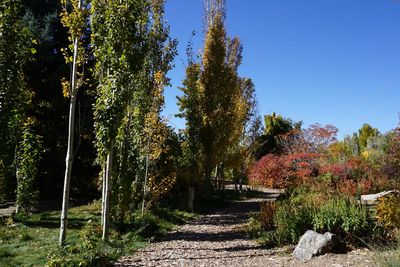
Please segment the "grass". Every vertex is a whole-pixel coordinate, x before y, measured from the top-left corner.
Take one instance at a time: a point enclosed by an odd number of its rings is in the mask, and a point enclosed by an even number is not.
[[[150,241],[170,230],[177,224],[183,223],[195,215],[177,210],[160,209],[154,214],[137,215],[135,221],[132,225],[123,227],[117,226],[111,229],[109,242],[105,243],[100,241],[101,229],[99,224],[100,218],[100,203],[94,203],[70,209],[66,245],[63,249],[58,246],[60,212],[45,212],[29,216],[16,216],[12,218],[4,219],[0,226],[0,266],[43,266],[47,265],[52,266],[100,266],[113,261],[123,255],[130,255],[139,248],[145,246]]]

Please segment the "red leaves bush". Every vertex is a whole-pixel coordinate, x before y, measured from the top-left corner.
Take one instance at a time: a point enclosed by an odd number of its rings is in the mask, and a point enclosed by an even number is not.
[[[248,171],[249,182],[253,185],[271,188],[293,188],[299,186],[305,186],[320,190],[330,190],[343,195],[357,195],[377,192],[393,187],[393,183],[400,179],[400,128],[395,130],[389,137],[389,142],[382,158],[380,164],[373,164],[361,153],[356,155],[348,150],[344,145],[336,140],[337,128],[329,125],[323,127],[317,124],[303,130],[294,130],[277,138],[283,148],[284,154],[268,154],[255,163]]]
[[[248,173],[249,181],[251,185],[267,187],[268,188],[291,188],[302,185],[309,186],[318,186],[317,183],[323,182],[325,186],[328,186],[338,192],[345,195],[358,195],[380,190],[388,184],[387,179],[375,170],[369,167],[367,163],[358,158],[353,158],[343,163],[328,163],[325,159],[323,155],[310,153],[298,153],[300,154],[282,155],[277,155],[269,154],[265,156],[251,167]],[[325,178],[321,182],[321,177]]]
[[[270,188],[286,188],[306,183],[310,180],[310,178],[318,174],[318,161],[319,155],[310,153],[296,153],[298,154],[280,155],[269,154],[263,157],[250,168],[248,175],[251,185],[262,186]]]

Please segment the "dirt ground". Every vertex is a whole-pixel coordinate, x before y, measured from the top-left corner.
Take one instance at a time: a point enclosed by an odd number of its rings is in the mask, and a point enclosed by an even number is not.
[[[304,266],[321,267],[328,266],[337,267],[354,266],[371,267],[376,265],[371,261],[372,253],[367,250],[355,250],[345,254],[328,254],[317,257],[306,263],[302,263],[291,256],[294,247],[270,249],[261,246],[247,237],[243,230],[250,213],[259,210],[259,204],[266,198],[252,198],[236,202],[224,210],[211,214],[202,216],[178,228],[160,240],[143,249],[139,250],[134,256],[121,258],[114,266],[202,266],[206,267],[215,266],[227,266],[231,267],[238,266]],[[276,197],[277,192],[266,193],[270,199]]]

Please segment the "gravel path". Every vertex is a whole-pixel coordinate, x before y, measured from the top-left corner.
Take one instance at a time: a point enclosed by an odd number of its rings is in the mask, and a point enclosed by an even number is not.
[[[282,266],[332,266],[336,267],[353,266],[376,266],[368,259],[371,253],[366,250],[356,250],[346,254],[337,255],[329,254],[318,257],[307,263],[303,263],[291,257],[292,247],[273,249],[265,249],[247,237],[243,230],[250,212],[259,210],[259,202],[266,199],[253,198],[233,203],[230,207],[216,213],[203,216],[180,227],[167,235],[164,239],[136,252],[134,256],[121,258],[115,266],[210,266]]]

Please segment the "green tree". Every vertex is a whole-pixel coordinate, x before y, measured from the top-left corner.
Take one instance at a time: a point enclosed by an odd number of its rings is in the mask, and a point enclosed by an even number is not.
[[[39,163],[42,157],[42,137],[37,134],[37,123],[33,117],[27,117],[22,127],[22,136],[17,148],[16,165],[17,172],[16,175],[17,180],[16,201],[17,206],[16,212],[17,214],[20,210],[27,211],[31,210],[33,201],[38,200],[38,190],[35,185],[36,179],[39,169]]]
[[[301,130],[302,122],[295,122],[289,118],[285,118],[281,115],[277,115],[274,111],[274,113],[270,114],[264,116],[264,125],[265,123],[264,133],[259,140],[260,146],[257,152],[256,157],[259,159],[265,155],[271,153],[282,153],[282,148],[279,142],[279,136],[286,134],[293,130]]]
[[[103,201],[102,210],[103,240],[108,236],[111,190],[111,178],[113,167],[113,153],[115,141],[118,135],[118,131],[125,116],[125,112],[137,86],[138,75],[144,59],[143,35],[148,31],[148,6],[146,2],[131,0],[122,2],[116,1],[94,0],[92,4],[91,14],[92,18],[92,43],[96,60],[95,74],[98,81],[97,98],[95,108],[95,118],[96,144],[98,152],[98,161],[103,167]]]
[[[378,136],[380,134],[377,128],[374,128],[370,125],[366,123],[365,123],[358,132],[358,138],[359,144],[361,151],[362,151],[366,150],[368,145],[368,141],[373,138]]]
[[[134,209],[140,196],[150,195],[155,186],[160,167],[158,163],[164,150],[168,150],[165,144],[167,135],[169,131],[160,113],[164,104],[163,89],[169,82],[165,74],[172,68],[171,64],[176,51],[176,41],[169,39],[169,29],[164,20],[164,0],[144,1],[140,0],[120,1],[109,1],[97,0],[92,2],[92,43],[96,60],[95,73],[99,83],[95,108],[95,114],[96,144],[99,155],[98,161],[103,167],[103,226],[103,238],[107,238],[111,197],[109,191],[113,190],[113,214],[116,219],[123,220],[127,211]],[[157,181],[162,184],[167,181],[161,180]],[[121,189],[130,187],[131,191]],[[138,194],[141,187],[143,194]],[[152,203],[149,198],[147,203]]]
[[[24,127],[22,126],[27,119],[27,111],[32,99],[32,92],[27,88],[24,72],[25,65],[30,59],[32,55],[35,51],[32,46],[34,41],[31,37],[30,31],[23,22],[23,8],[22,1],[10,1],[6,0],[1,2],[0,7],[0,130],[0,144],[1,148],[0,155],[0,201],[14,197],[13,193],[16,187],[16,165],[15,158],[22,155],[16,155],[19,151],[18,147],[21,140],[22,132]]]

